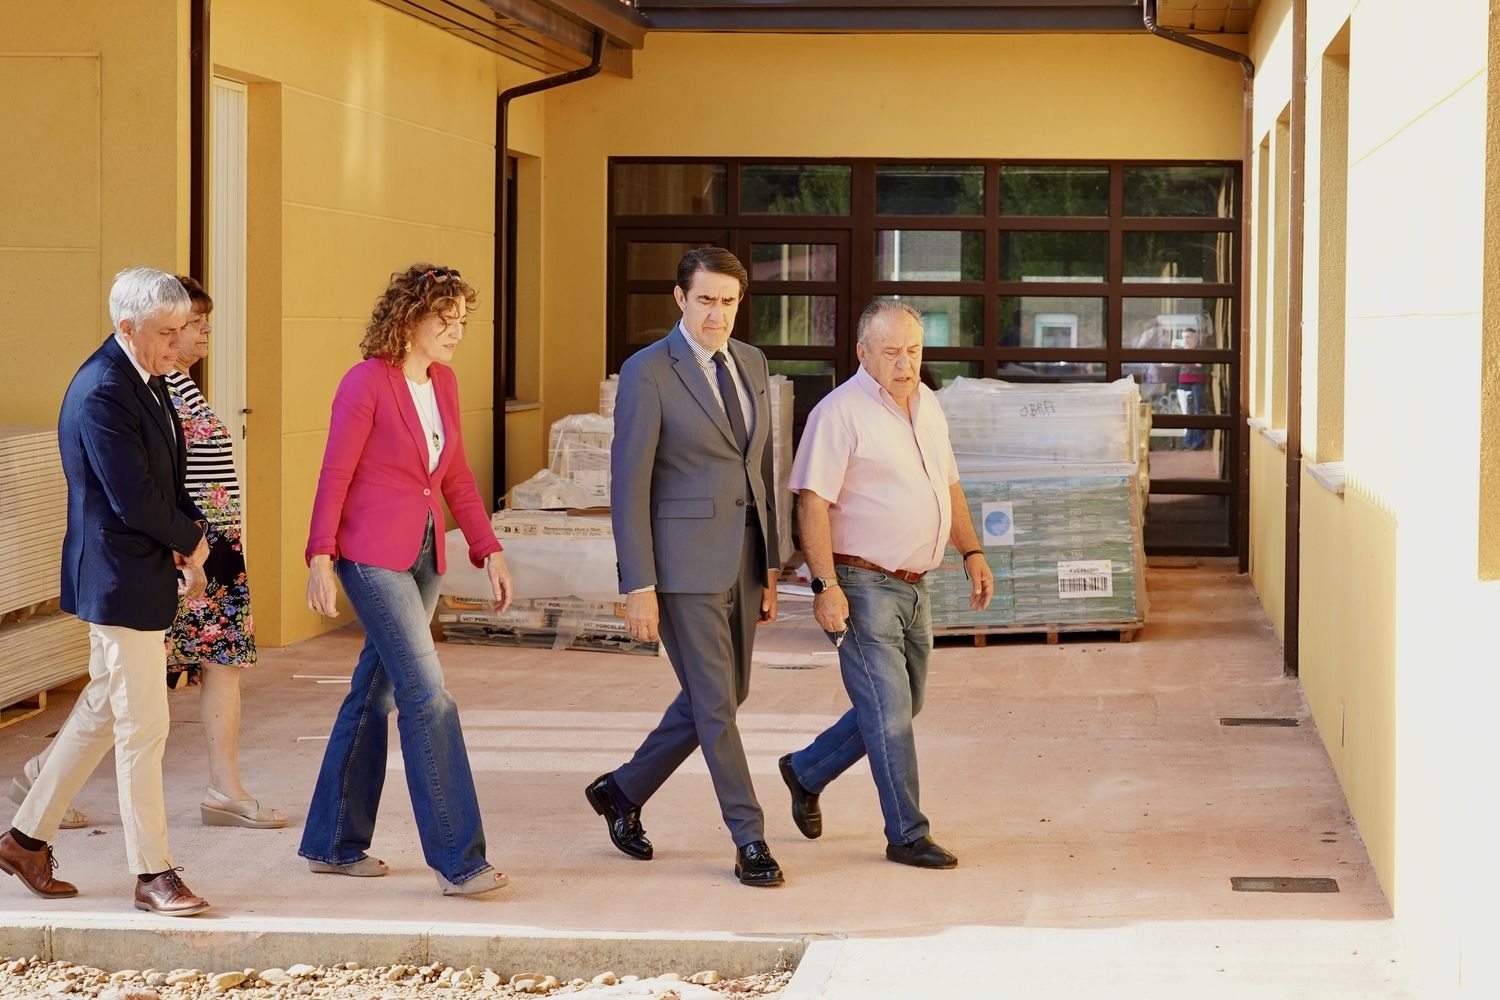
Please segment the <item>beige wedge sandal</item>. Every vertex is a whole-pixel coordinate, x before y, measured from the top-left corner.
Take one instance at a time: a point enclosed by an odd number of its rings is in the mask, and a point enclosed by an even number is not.
[[[238,800],[232,799],[210,786],[206,788],[207,795],[216,804],[200,803],[200,815],[204,826],[233,826],[256,829],[275,829],[285,827],[289,822],[289,818],[259,804],[258,800],[251,798]]]

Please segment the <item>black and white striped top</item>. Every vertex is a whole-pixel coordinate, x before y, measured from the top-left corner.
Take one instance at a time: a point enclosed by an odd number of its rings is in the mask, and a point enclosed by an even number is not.
[[[217,525],[237,524],[240,518],[240,489],[234,464],[232,439],[228,429],[212,410],[199,389],[189,376],[174,371],[164,376],[170,397],[182,424],[187,447],[186,487],[191,496],[210,521]]]

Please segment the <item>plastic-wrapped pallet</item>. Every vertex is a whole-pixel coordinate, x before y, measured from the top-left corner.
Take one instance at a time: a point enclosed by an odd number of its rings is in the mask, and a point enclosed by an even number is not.
[[[995,380],[958,377],[936,394],[948,422],[954,451],[959,461],[1025,461],[1135,463],[1141,438],[1139,389],[1133,379],[1123,378],[1111,383],[1047,384],[1015,384]]]
[[[623,597],[619,593],[611,520],[603,516],[571,516],[562,512],[504,510],[492,515],[492,526],[505,551],[515,585],[514,603],[504,614],[497,615],[491,610],[486,573],[467,561],[468,545],[458,528],[446,533],[448,568],[440,583],[441,602],[437,619],[448,641],[558,649],[579,649],[656,655],[658,643],[642,643],[630,638],[623,619]]]
[[[950,550],[943,565],[928,575],[935,629],[961,631],[1008,626],[1085,624],[1139,625],[1146,616],[1145,564],[1141,530],[1141,497],[1135,464],[960,464],[960,475],[986,558],[995,576],[995,596],[987,610],[976,613],[968,608],[969,583],[958,555]]]
[[[793,385],[785,375],[771,375],[770,379],[771,433],[773,452],[773,472],[775,496],[777,505],[777,524],[780,563],[784,566],[790,561],[794,551],[792,524],[792,498],[789,492],[790,471],[793,457],[792,446],[794,411]]]
[[[552,424],[549,435],[549,469],[583,487],[592,506],[609,506],[609,490],[610,448],[613,436],[613,418],[590,413],[565,416]]]
[[[518,646],[527,648],[592,650],[655,656],[659,651],[659,643],[638,641],[630,636],[624,621],[624,605],[620,602],[583,601],[571,598],[537,598],[518,600],[504,613],[496,614],[487,598],[443,596],[436,616],[447,641],[471,644]]]
[[[67,490],[55,430],[17,427],[0,427],[0,567],[0,614],[26,608],[57,597],[60,591],[60,560],[66,517]]]
[[[606,417],[612,417],[614,411],[619,382],[619,374],[612,374],[600,382],[599,396],[600,400],[599,407],[599,414]]]

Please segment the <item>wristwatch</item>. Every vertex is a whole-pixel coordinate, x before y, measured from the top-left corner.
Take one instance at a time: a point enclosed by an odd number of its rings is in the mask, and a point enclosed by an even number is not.
[[[810,587],[814,595],[819,595],[828,589],[839,586],[838,578],[811,578]]]

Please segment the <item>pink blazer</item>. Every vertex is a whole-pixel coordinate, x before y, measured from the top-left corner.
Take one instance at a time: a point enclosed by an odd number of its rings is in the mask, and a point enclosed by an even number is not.
[[[445,572],[444,517],[440,497],[445,498],[469,545],[469,559],[479,568],[488,554],[501,550],[464,453],[456,378],[451,369],[436,362],[429,367],[446,440],[437,467],[429,476],[426,439],[402,369],[375,357],[353,367],[344,377],[334,397],[329,434],[311,520],[305,559],[323,554],[398,571],[406,570],[414,563],[421,546],[426,515],[431,512],[437,533],[436,558],[438,573]]]

